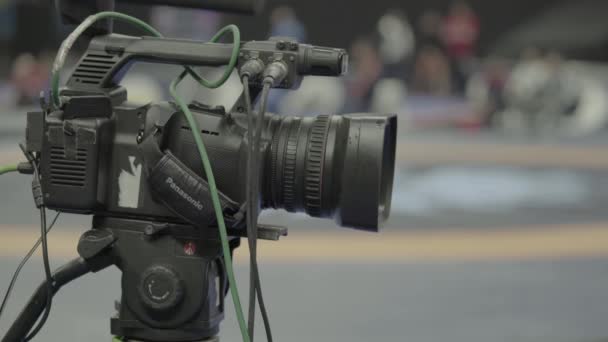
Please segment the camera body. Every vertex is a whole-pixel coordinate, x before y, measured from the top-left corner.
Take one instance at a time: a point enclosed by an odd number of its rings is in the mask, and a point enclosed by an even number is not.
[[[150,103],[139,107],[128,103],[126,90],[119,85],[121,77],[135,61],[213,66],[226,65],[231,55],[232,45],[183,40],[133,37],[111,34],[94,37],[61,93],[62,107],[27,113],[26,150],[40,156],[41,185],[45,207],[63,212],[93,215],[93,230],[84,234],[79,245],[79,253],[85,258],[88,243],[106,241],[109,247],[107,263],[116,265],[122,272],[122,297],[118,316],[112,319],[112,334],[132,339],[152,341],[177,341],[206,340],[216,335],[224,313],[223,301],[228,290],[221,247],[207,182],[190,128],[177,106],[170,102]],[[305,212],[312,216],[335,218],[340,225],[375,231],[389,214],[396,138],[396,117],[392,115],[357,114],[302,117],[268,114],[264,116],[261,154],[260,199],[263,207]],[[247,115],[242,94],[231,109],[197,103],[189,104],[201,132],[215,177],[228,230],[231,251],[238,247],[241,236],[245,235],[247,155],[249,149]],[[345,50],[307,45],[287,39],[275,39],[242,43],[236,70],[252,59],[264,64],[279,63],[286,72],[284,79],[273,87],[295,89],[304,75],[340,76],[346,71],[348,60]],[[252,78],[249,91],[255,101],[262,88],[262,78]]]
[[[117,106],[102,116],[65,118],[80,101],[98,102],[99,98],[109,102],[108,98],[86,95],[82,97],[76,96],[68,100],[63,111],[55,111],[46,116],[42,113],[29,113],[28,118],[28,135],[35,134],[42,137],[40,146],[42,183],[45,204],[48,208],[64,212],[132,218],[143,218],[173,222],[184,222],[160,201],[153,189],[154,185],[147,177],[144,163],[145,159],[140,144],[144,137],[159,131],[158,143],[161,150],[169,150],[199,175],[203,177],[200,159],[192,142],[191,133],[182,119],[182,113],[170,103],[165,102],[137,107]],[[245,128],[236,125],[232,116],[225,113],[224,108],[209,108],[199,104],[190,104],[191,108],[201,127],[205,127],[203,135],[217,180],[218,188],[239,203],[244,201],[244,187],[246,144],[239,133]],[[27,142],[28,151],[34,148],[29,138]],[[43,127],[42,132],[33,132],[33,127]],[[187,130],[188,135],[180,133]],[[175,137],[184,138],[182,142]]]
[[[191,132],[179,109],[170,102],[152,103],[139,107],[128,104],[126,90],[119,86],[120,78],[136,60],[199,65],[220,65],[229,60],[231,45],[156,38],[137,38],[113,34],[94,38],[61,93],[64,105],[58,111],[28,113],[26,148],[31,152],[41,152],[42,185],[46,207],[66,212],[184,223],[184,212],[177,216],[175,211],[183,208],[198,209],[187,213],[186,221],[195,224],[213,224],[214,216],[208,197],[205,178]],[[304,211],[313,216],[335,218],[340,225],[375,231],[389,214],[396,138],[396,115],[363,114],[325,115],[304,118],[269,114],[264,117],[261,156],[261,198],[264,206],[291,211]],[[242,95],[231,109],[197,103],[189,104],[201,131],[225,206],[225,215],[237,215],[245,200],[246,161],[249,144],[247,140],[247,114]],[[242,43],[237,70],[252,59],[285,65],[286,77],[275,88],[295,89],[304,75],[340,76],[346,71],[348,60],[345,50],[312,46],[281,38]],[[170,153],[174,170],[155,170],[141,144],[152,135],[160,153]],[[175,182],[186,176],[169,173],[186,171],[201,187]],[[250,91],[255,99],[263,86],[260,77],[251,79]],[[238,229],[239,217],[229,219]]]

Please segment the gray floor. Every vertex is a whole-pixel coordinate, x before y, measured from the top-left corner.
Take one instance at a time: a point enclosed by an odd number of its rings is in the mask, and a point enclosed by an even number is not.
[[[605,290],[608,282],[608,260],[565,261],[528,262],[373,265],[331,264],[290,265],[274,264],[262,266],[264,288],[277,341],[417,341],[421,342],[450,341],[509,341],[598,341],[608,337],[608,297]],[[113,311],[113,302],[119,295],[119,273],[111,270],[84,278],[66,287],[56,298],[51,317],[40,341],[109,341],[109,318]],[[42,274],[37,262],[25,271],[5,316],[0,323],[0,331],[4,331]],[[238,329],[231,308],[221,334],[223,341],[239,341]],[[13,269],[17,259],[0,260],[2,275]],[[246,279],[245,268],[240,266],[236,268],[241,280]],[[7,284],[3,276],[2,287]]]

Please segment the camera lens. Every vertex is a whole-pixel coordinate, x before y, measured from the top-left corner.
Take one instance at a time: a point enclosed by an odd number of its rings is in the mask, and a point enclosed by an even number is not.
[[[266,207],[281,208],[291,212],[303,211],[312,216],[328,218],[334,217],[340,225],[365,230],[377,231],[383,220],[387,218],[390,212],[395,156],[397,119],[395,115],[389,116],[366,114],[349,114],[345,115],[324,115],[313,117],[276,116],[271,119],[270,126],[271,143],[266,155],[266,173],[263,198]]]

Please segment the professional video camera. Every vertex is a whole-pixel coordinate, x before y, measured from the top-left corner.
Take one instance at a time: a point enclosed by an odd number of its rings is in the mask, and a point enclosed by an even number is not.
[[[376,232],[390,211],[396,140],[396,119],[395,115],[357,114],[300,117],[264,113],[269,88],[295,89],[305,75],[340,76],[347,70],[348,60],[345,50],[303,44],[287,38],[242,42],[235,36],[235,45],[153,37],[136,37],[112,34],[111,14],[102,21],[88,22],[88,15],[113,9],[113,1],[65,1],[59,1],[64,19],[72,23],[89,22],[82,30],[91,42],[61,91],[42,103],[42,111],[28,113],[24,151],[32,168],[23,165],[22,172],[35,172],[34,193],[38,206],[62,212],[93,215],[92,229],[84,233],[78,245],[79,258],[59,269],[41,286],[4,337],[3,342],[23,341],[43,311],[48,315],[48,302],[62,285],[89,272],[96,272],[114,264],[122,271],[122,297],[118,314],[111,322],[111,333],[128,341],[216,341],[224,311],[224,298],[233,284],[231,255],[242,237],[277,240],[286,233],[286,228],[256,225],[259,209],[268,208],[302,211],[314,217],[335,218],[340,225]],[[189,66],[220,66],[233,63],[245,87],[232,109],[195,102],[185,105],[179,101],[131,105],[119,80],[134,61],[187,65],[180,79],[195,72]],[[152,1],[158,3],[250,12],[256,7],[250,0],[184,1]],[[261,105],[255,120],[250,103],[259,98]],[[75,40],[71,35],[63,44],[68,47]]]

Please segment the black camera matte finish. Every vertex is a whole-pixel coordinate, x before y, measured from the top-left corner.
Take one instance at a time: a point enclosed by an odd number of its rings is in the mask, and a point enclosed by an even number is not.
[[[107,178],[107,167],[111,166],[108,157],[114,122],[110,118],[104,117],[63,120],[64,112],[54,112],[47,116],[45,124],[45,133],[42,140],[41,161],[42,187],[46,205],[50,208],[60,208],[64,211],[78,213],[89,213],[95,210],[101,210],[105,203],[105,195],[108,187]]]

